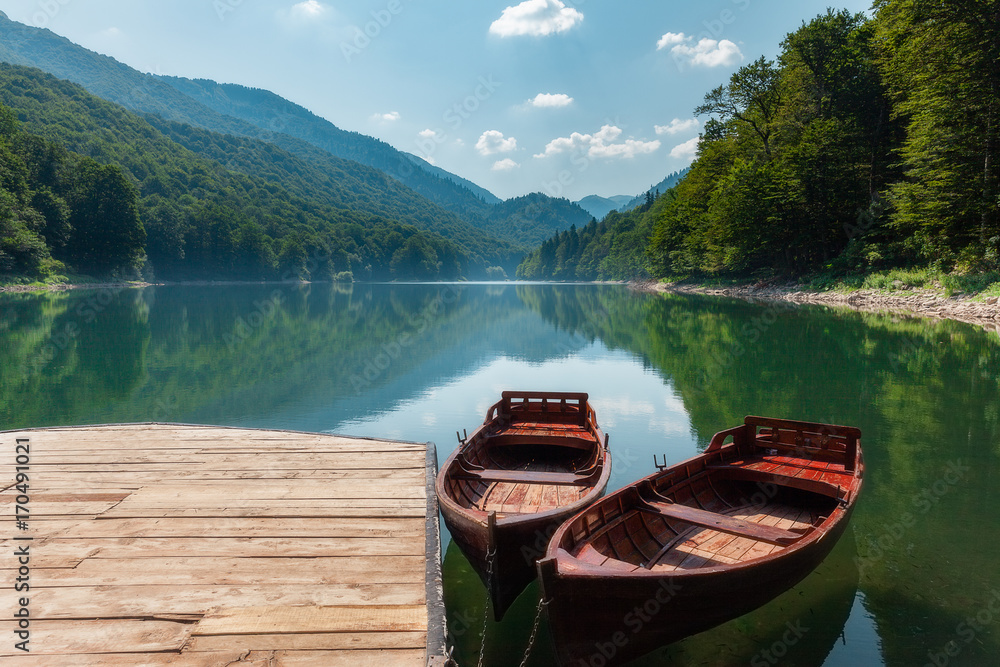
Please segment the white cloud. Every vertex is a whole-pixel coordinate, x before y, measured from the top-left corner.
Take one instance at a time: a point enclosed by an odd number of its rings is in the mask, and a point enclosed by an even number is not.
[[[294,5],[291,10],[291,16],[301,18],[318,18],[327,11],[327,7],[317,0],[305,0]]]
[[[435,140],[439,140],[440,138],[438,134],[435,130],[429,128],[417,133],[422,138]]]
[[[569,106],[573,103],[574,99],[566,94],[555,94],[541,93],[527,103],[537,108],[556,108]]]
[[[708,38],[702,38],[695,44],[694,38],[683,33],[665,33],[657,43],[657,50],[670,49],[671,53],[678,62],[690,65],[708,67],[733,66],[743,60],[743,55],[738,46],[730,40],[724,40],[719,41]]]
[[[396,111],[385,113],[377,113],[372,116],[372,119],[383,122],[393,122],[397,121],[401,119],[401,114]]]
[[[674,135],[694,129],[700,126],[699,121],[695,118],[684,120],[675,117],[668,126],[654,126],[657,135]]]
[[[501,17],[491,24],[489,32],[500,37],[507,37],[527,35],[532,36],[545,36],[570,30],[584,20],[584,15],[574,8],[568,7],[560,0],[526,0],[515,6],[510,6],[503,10]]]
[[[493,171],[509,171],[520,167],[520,164],[509,158],[508,158],[495,162],[492,168]]]
[[[683,44],[690,39],[683,33],[669,33],[664,34],[657,43],[657,50],[661,50],[678,45]]]
[[[610,125],[604,125],[599,132],[592,134],[573,133],[570,137],[557,138],[549,142],[543,153],[535,155],[536,158],[544,158],[568,152],[581,152],[592,158],[610,158],[631,159],[638,155],[652,153],[658,150],[662,144],[657,140],[647,142],[631,139],[615,143],[619,139],[623,132],[620,128]]]
[[[483,133],[476,144],[476,148],[482,156],[487,156],[499,153],[506,153],[516,150],[517,146],[517,141],[514,137],[509,138],[505,138],[502,132],[495,130],[490,130]]]
[[[676,146],[671,151],[670,156],[676,158],[684,158],[693,159],[696,154],[698,146],[700,142],[700,137],[695,137],[695,138]]]

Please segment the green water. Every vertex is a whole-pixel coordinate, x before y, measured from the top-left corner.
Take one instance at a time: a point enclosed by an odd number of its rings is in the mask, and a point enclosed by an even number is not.
[[[587,391],[611,440],[614,461],[611,489],[652,473],[654,453],[675,462],[698,452],[716,431],[738,424],[747,413],[855,425],[862,429],[867,485],[847,535],[813,576],[757,612],[654,653],[636,665],[1000,665],[1000,338],[968,325],[706,298],[641,295],[616,286],[450,285],[261,286],[179,287],[0,296],[0,428],[139,421],[163,421],[306,430],[437,442],[440,460],[452,449],[456,429],[472,429],[504,388]],[[445,547],[444,574],[452,637],[462,666],[477,663],[485,591],[457,549]],[[529,587],[502,624],[488,623],[485,664],[518,665],[531,631],[538,587]],[[544,621],[529,664],[552,664]]]

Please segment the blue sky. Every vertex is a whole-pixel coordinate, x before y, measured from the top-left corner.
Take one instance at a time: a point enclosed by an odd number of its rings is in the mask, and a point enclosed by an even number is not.
[[[0,8],[13,20],[50,29],[86,47],[111,56],[141,71],[221,81],[268,89],[306,107],[340,127],[376,137],[484,186],[503,198],[539,191],[576,200],[588,195],[635,195],[691,162],[700,127],[692,113],[707,91],[724,82],[741,66],[763,55],[773,59],[785,34],[826,9],[828,0],[712,0],[695,3],[642,0],[480,0],[444,2],[437,0],[0,0]],[[834,7],[866,12],[870,1],[843,0]]]

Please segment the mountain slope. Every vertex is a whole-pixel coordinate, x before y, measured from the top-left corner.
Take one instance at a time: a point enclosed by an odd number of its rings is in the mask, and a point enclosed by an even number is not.
[[[451,236],[463,223],[495,235],[503,242],[496,246],[500,255],[524,251],[555,232],[588,222],[590,215],[571,203],[538,194],[502,202],[483,188],[373,138],[340,129],[303,108],[269,92],[236,85],[143,74],[111,58],[93,53],[47,30],[29,27],[0,16],[0,60],[36,67],[84,86],[92,93],[132,110],[151,114],[149,121],[178,140],[183,139],[151,117],[155,116],[210,131],[271,143],[309,164],[312,170],[330,169],[332,173],[350,175],[356,180],[343,186],[370,193],[385,188],[398,205],[394,214],[402,221],[429,227],[428,220],[416,220],[405,210],[414,208],[432,213],[441,220],[440,232]],[[361,197],[356,205],[349,196],[331,195],[333,205],[372,207],[371,197]],[[408,184],[433,205],[404,196],[393,183]],[[212,144],[194,144],[180,141],[195,152]],[[517,258],[500,262],[512,271]],[[460,242],[477,233],[466,231]],[[212,159],[230,162],[213,152]],[[378,205],[373,210],[390,214]],[[239,168],[249,174],[249,165]]]
[[[619,196],[612,198],[606,198],[595,195],[591,195],[580,200],[576,204],[592,215],[595,219],[601,220],[609,213],[618,209],[625,204],[631,201],[632,197],[626,196]]]
[[[584,226],[594,217],[579,206],[566,199],[555,199],[541,193],[534,193],[508,200],[494,208],[486,230],[499,238],[516,238],[522,240],[531,247],[535,247],[547,238],[572,226]]]
[[[210,80],[175,77],[158,77],[159,81],[167,84],[186,96],[221,114],[245,121],[274,134],[285,134],[301,139],[338,157],[356,161],[378,169],[399,180],[434,202],[462,215],[485,215],[490,205],[499,202],[497,198],[476,185],[476,193],[464,185],[467,181],[433,166],[374,138],[341,129],[304,108],[268,91],[234,84],[221,84]],[[489,201],[484,201],[483,194],[488,195]]]
[[[423,161],[416,162],[409,156],[376,139],[340,129],[303,108],[269,92],[239,86],[144,74],[113,59],[88,50],[48,30],[31,27],[10,20],[3,14],[0,18],[0,60],[38,68],[81,85],[92,93],[134,111],[149,113],[219,132],[261,139],[278,143],[280,135],[285,134],[305,140],[340,157],[353,160],[388,173],[432,200],[459,214],[480,213],[497,199],[476,186],[475,192],[467,188],[464,179],[435,168]]]
[[[263,142],[217,134],[173,123],[175,135],[196,150],[189,149],[165,135],[143,118],[93,96],[80,87],[34,69],[4,64],[0,66],[0,102],[15,111],[25,131],[103,164],[118,166],[137,187],[142,220],[148,233],[147,252],[159,274],[175,279],[213,277],[271,278],[283,273],[329,277],[333,272],[356,271],[360,277],[460,277],[469,262],[483,269],[498,262],[502,246],[454,217],[458,230],[450,230],[436,215],[417,210],[400,217],[385,194],[398,187],[400,208],[408,192],[414,203],[434,206],[382,174],[385,184],[367,191],[347,174],[325,175],[343,190],[326,187],[324,200],[309,196],[316,173],[293,156]],[[462,243],[483,248],[486,257],[471,249],[469,255],[437,233],[419,233],[416,224],[466,236]],[[232,168],[209,156],[231,156]],[[306,268],[308,258],[318,259],[321,267]],[[402,226],[394,217],[410,221],[414,226]],[[265,177],[240,172],[267,173]]]
[[[647,202],[647,194],[652,193],[655,197],[656,193],[663,194],[682,180],[690,170],[690,167],[683,170],[672,173],[659,183],[650,187],[648,191],[633,198],[624,205],[616,209],[621,212],[625,212],[633,210],[641,206]]]

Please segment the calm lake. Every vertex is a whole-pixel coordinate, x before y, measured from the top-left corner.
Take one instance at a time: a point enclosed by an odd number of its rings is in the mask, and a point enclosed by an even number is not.
[[[1000,665],[1000,339],[970,325],[704,297],[640,295],[620,286],[506,284],[408,285],[178,287],[0,296],[0,429],[55,425],[155,421],[314,431],[436,442],[440,461],[455,447],[455,430],[474,428],[503,389],[588,391],[600,422],[612,439],[612,490],[653,472],[653,455],[675,462],[699,453],[715,432],[738,424],[749,414],[860,426],[867,469],[865,488],[850,528],[831,556],[803,583],[752,614],[656,652],[635,665],[938,665]],[[445,592],[456,655],[463,666],[477,664],[486,592],[458,549],[445,547]],[[488,623],[485,664],[518,665],[531,632],[538,589],[532,584],[501,624]],[[552,664],[544,621],[529,664]]]

